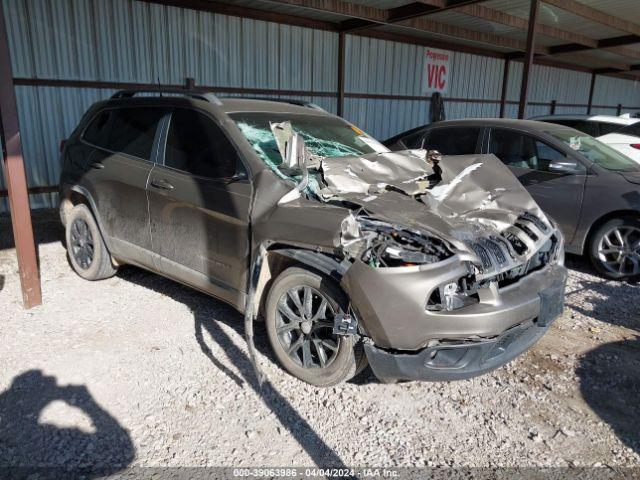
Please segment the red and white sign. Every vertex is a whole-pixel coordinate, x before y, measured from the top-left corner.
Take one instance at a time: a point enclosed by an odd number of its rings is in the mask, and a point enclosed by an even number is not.
[[[448,88],[450,73],[450,60],[451,54],[449,51],[427,48],[425,52],[425,93],[431,93],[435,92],[446,93]]]

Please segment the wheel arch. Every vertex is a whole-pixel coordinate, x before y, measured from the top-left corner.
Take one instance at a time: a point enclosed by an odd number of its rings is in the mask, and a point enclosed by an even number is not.
[[[274,280],[286,269],[293,266],[300,266],[330,277],[338,284],[349,266],[348,262],[326,254],[300,248],[293,248],[287,245],[279,244],[274,244],[266,251],[266,255],[256,286],[254,300],[254,312],[258,314],[262,313],[264,308],[266,299]]]

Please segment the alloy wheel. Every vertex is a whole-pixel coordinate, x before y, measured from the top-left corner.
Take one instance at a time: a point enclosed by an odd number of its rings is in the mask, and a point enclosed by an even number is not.
[[[88,269],[93,261],[94,255],[94,246],[92,234],[86,221],[81,218],[77,218],[71,226],[71,252],[77,264],[84,269]]]
[[[333,334],[333,327],[335,311],[328,299],[320,291],[308,286],[298,286],[290,289],[279,298],[276,313],[276,332],[280,343],[289,357],[299,365],[305,368],[325,368],[334,360],[338,352],[339,342],[338,337]]]
[[[598,256],[604,268],[617,276],[622,277],[631,276],[640,274],[640,228],[632,226],[624,225],[615,227],[604,233],[598,244]]]

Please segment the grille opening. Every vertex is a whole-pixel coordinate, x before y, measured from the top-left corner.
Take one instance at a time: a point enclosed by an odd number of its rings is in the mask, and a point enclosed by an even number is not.
[[[521,223],[516,223],[515,225],[527,234],[533,241],[537,241],[539,237],[528,227],[525,225]]]
[[[548,226],[538,217],[528,212],[526,212],[522,214],[519,218],[526,220],[534,224],[541,232],[545,232],[545,234],[548,230]]]

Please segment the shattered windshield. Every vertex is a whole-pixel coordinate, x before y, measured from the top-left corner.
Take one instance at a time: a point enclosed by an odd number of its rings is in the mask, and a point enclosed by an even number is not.
[[[289,121],[294,131],[302,135],[307,148],[312,155],[322,157],[340,157],[390,151],[386,147],[354,126],[337,117],[321,115],[256,112],[237,112],[230,115],[259,156],[267,165],[273,169],[277,168],[283,161],[270,126],[273,123]]]
[[[546,132],[564,143],[587,159],[610,171],[640,171],[640,166],[633,160],[596,139],[590,136],[572,129],[555,129],[546,131]]]

